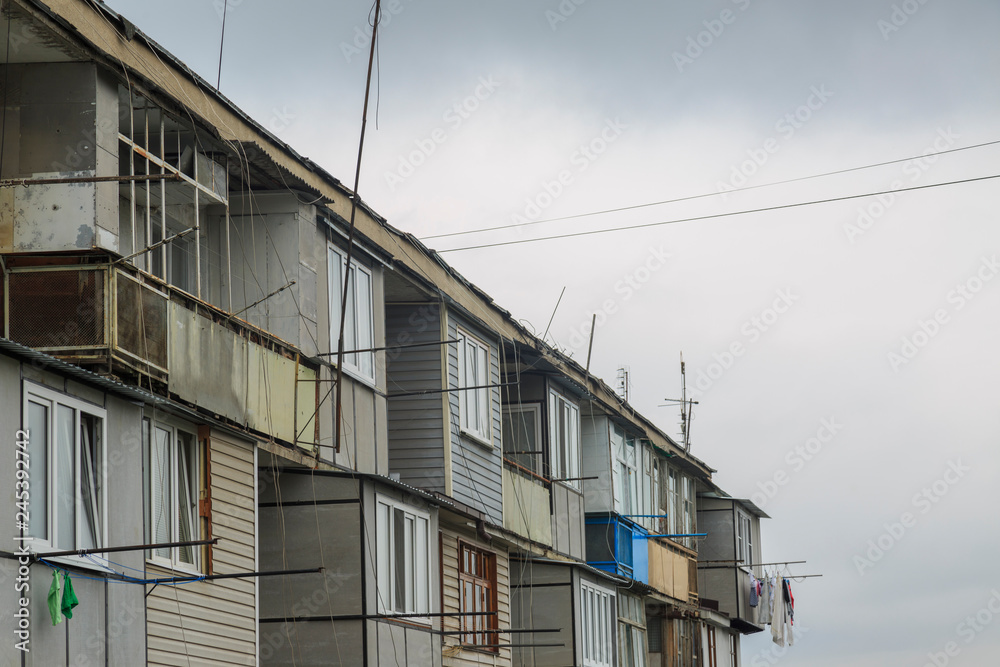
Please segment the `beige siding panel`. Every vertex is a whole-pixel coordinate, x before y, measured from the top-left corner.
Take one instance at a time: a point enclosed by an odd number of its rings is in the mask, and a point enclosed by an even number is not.
[[[253,578],[199,582],[178,586],[158,586],[147,596],[147,617],[149,666],[243,666],[256,664],[256,626],[255,611],[256,587]],[[241,443],[224,434],[212,432],[210,451],[213,536],[221,538],[213,550],[213,568],[217,574],[255,570],[254,523],[255,519],[253,445]],[[163,569],[164,576],[176,574]]]
[[[552,546],[552,522],[549,514],[550,500],[549,490],[539,481],[530,478],[523,474],[504,468],[503,473],[503,515],[505,528],[534,541]]]
[[[458,544],[459,540],[496,553],[497,579],[498,628],[510,628],[509,568],[507,552],[499,551],[472,538],[461,535],[444,527],[441,531],[442,537],[442,559],[443,575],[442,584],[444,612],[459,612],[458,565]],[[502,649],[496,654],[458,648],[461,636],[444,635],[443,663],[444,667],[467,667],[498,666],[509,667],[511,663],[511,649]],[[460,630],[461,626],[459,617],[443,617],[443,630]],[[510,635],[501,635],[504,639]]]

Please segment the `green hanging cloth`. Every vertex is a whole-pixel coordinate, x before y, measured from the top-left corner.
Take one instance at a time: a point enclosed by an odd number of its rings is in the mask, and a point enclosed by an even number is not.
[[[72,610],[80,603],[75,593],[70,577],[68,573],[64,573],[63,590],[62,594],[61,611],[63,616],[68,619],[72,619],[73,615]]]
[[[47,600],[52,622],[54,626],[62,622],[63,618],[62,609],[62,590],[60,585],[59,572],[53,568],[53,580],[49,591]]]

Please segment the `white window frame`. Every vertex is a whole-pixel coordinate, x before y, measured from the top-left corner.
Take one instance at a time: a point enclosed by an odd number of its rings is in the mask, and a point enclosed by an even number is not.
[[[754,564],[753,545],[753,534],[752,536],[753,524],[751,517],[741,509],[737,509],[737,525],[736,529],[737,547],[737,560],[743,561],[737,564],[742,568],[749,567]]]
[[[374,278],[371,270],[353,258],[348,272],[346,252],[332,244],[328,244],[328,283],[330,335],[330,350],[336,354],[339,345],[341,301],[343,294],[344,279],[349,282],[348,301],[346,312],[347,322],[344,329],[344,351],[375,348],[374,335]],[[341,362],[344,372],[370,385],[374,385],[376,372],[375,353],[371,351],[343,355]],[[362,283],[354,278],[359,275],[366,276],[367,294],[363,293]],[[339,267],[339,278],[335,280],[334,270]],[[333,360],[338,361],[334,353]]]
[[[22,410],[23,430],[28,433],[29,473],[28,484],[22,488],[18,482],[18,491],[27,488],[32,498],[41,493],[45,499],[46,515],[43,534],[37,534],[39,520],[29,515],[29,528],[26,534],[32,536],[31,549],[36,552],[73,550],[106,547],[108,538],[107,477],[107,413],[105,409],[94,404],[24,380]],[[95,487],[90,493],[96,505],[92,510],[98,521],[93,544],[83,542],[80,537],[85,527],[82,495],[80,489],[81,469],[85,464],[81,456],[81,412],[99,420],[99,470],[93,471]],[[73,411],[73,434],[71,446],[73,450],[73,544],[64,544],[53,539],[59,533],[60,521],[65,520],[57,505],[66,498],[56,491],[65,460],[57,454],[64,445],[61,441],[56,420],[59,407]],[[47,409],[44,439],[46,463],[44,470],[39,468],[39,463],[31,460],[31,454],[37,454],[37,442],[40,436],[30,425],[29,406],[32,402]]]
[[[143,417],[143,445],[145,450],[149,517],[148,522],[150,543],[192,541],[202,539],[202,524],[199,508],[203,490],[202,481],[205,454],[197,436],[197,429],[190,426]],[[179,547],[178,546],[149,551],[148,561],[171,569],[202,573],[202,547]],[[157,494],[153,492],[152,477],[165,466],[168,477],[170,507],[166,512],[169,523],[167,536],[158,536],[155,529],[156,519],[161,510]],[[184,539],[181,535],[182,512],[178,502],[184,485],[188,491],[187,513],[191,534]],[[187,436],[193,453],[193,471],[181,465],[181,433]],[[166,436],[167,459],[163,462],[156,454],[156,438],[160,432]],[[183,556],[185,549],[192,555],[189,560]]]
[[[492,356],[490,345],[460,329],[457,331],[458,345],[458,386],[459,420],[461,432],[485,445],[492,447],[492,391],[489,387]],[[480,387],[477,389],[465,389],[468,387]]]
[[[579,478],[580,474],[581,441],[580,437],[581,429],[579,405],[551,387],[548,396],[549,447],[551,479]],[[566,427],[560,435],[559,429],[559,416],[563,418]],[[575,488],[579,488],[580,484],[578,480],[564,482]]]
[[[613,667],[615,660],[615,622],[617,618],[616,596],[614,591],[586,582],[580,581],[580,610],[582,655],[584,667]]]
[[[621,593],[618,596],[618,631],[619,667],[647,667],[647,637],[644,605],[640,597]]]
[[[431,554],[430,550],[431,526],[430,514],[388,497],[376,495],[376,596],[379,613],[389,614],[400,613],[431,613]],[[403,520],[403,531],[402,562],[397,558],[395,520],[395,511],[401,511]],[[430,625],[430,617],[415,617],[406,620]],[[401,582],[404,591],[397,590]]]
[[[518,454],[508,453],[508,439],[502,439],[504,457],[509,460],[528,469],[536,474],[541,475],[542,471],[541,463],[542,459],[541,451],[542,445],[541,414],[541,405],[537,403],[524,403],[504,406],[503,411],[503,419],[510,419],[512,426],[519,424],[530,424],[529,428],[533,429],[532,437],[536,454]],[[517,442],[513,438],[511,442]]]

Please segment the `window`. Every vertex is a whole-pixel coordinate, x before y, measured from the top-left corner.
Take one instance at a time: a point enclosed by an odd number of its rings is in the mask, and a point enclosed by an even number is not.
[[[742,562],[738,565],[745,566],[749,566],[754,563],[753,548],[752,522],[749,516],[741,511],[737,511],[737,549],[736,558]]]
[[[522,467],[536,474],[541,474],[541,449],[541,414],[540,405],[516,405],[506,407],[502,419],[502,437],[504,457]]]
[[[104,547],[106,541],[106,514],[105,491],[106,468],[105,431],[105,410],[88,403],[25,381],[24,390],[23,422],[28,433],[28,449],[30,477],[29,521],[27,535],[36,539],[34,549],[72,550]]]
[[[615,455],[615,472],[613,476],[615,509],[619,513],[625,515],[636,515],[644,513],[639,502],[638,484],[637,456],[635,439],[625,434],[624,430],[617,426],[613,426],[611,440]],[[635,517],[640,524],[644,522]]]
[[[684,619],[676,619],[672,621],[675,631],[674,662],[672,663],[674,667],[698,667],[701,662],[699,653],[700,645],[696,635],[698,627],[693,621]]]
[[[578,406],[557,392],[549,390],[549,424],[551,475],[553,479],[575,478],[580,476],[580,419]],[[579,487],[579,481],[572,481],[568,484]]]
[[[370,270],[353,260],[348,270],[346,253],[330,245],[328,249],[330,343],[332,351],[337,351],[340,333],[341,300],[344,294],[344,280],[347,280],[347,299],[344,329],[344,350],[348,351],[374,348],[373,283]],[[345,354],[342,362],[344,370],[361,379],[374,383],[375,379],[374,351]]]
[[[667,474],[667,500],[668,534],[691,534],[696,532],[696,519],[694,506],[695,486],[695,481],[689,477],[670,467]],[[697,538],[689,537],[687,538],[673,538],[676,542],[693,549]]]
[[[614,664],[613,649],[613,625],[615,596],[613,592],[588,583],[581,583],[581,623],[584,667],[610,667]]]
[[[457,335],[458,341],[458,386],[461,390],[458,394],[461,430],[488,444],[491,444],[490,427],[491,420],[489,378],[490,354],[488,346],[460,330]],[[464,389],[470,387],[479,387],[476,389]]]
[[[459,543],[460,612],[491,612],[497,610],[496,555],[463,543]],[[497,615],[479,615],[477,616],[461,616],[462,630],[469,630],[468,634],[461,635],[463,644],[481,646],[488,650],[496,652],[497,634],[488,630],[497,630]]]
[[[641,599],[637,596],[618,594],[618,631],[620,667],[646,667],[646,637],[644,607]]]
[[[716,630],[714,626],[706,625],[707,647],[707,652],[708,667],[718,667],[716,637]]]
[[[201,521],[199,507],[203,489],[202,474],[205,467],[197,438],[189,431],[145,418],[143,422],[143,442],[146,465],[146,485],[149,498],[147,524],[152,543],[185,542],[202,539]],[[175,568],[200,570],[201,565],[201,548],[196,546],[177,546],[157,549],[151,552],[151,559]]]
[[[429,519],[427,514],[394,500],[378,497],[376,522],[377,580],[378,607],[381,613],[428,613],[430,604]],[[428,618],[417,618],[417,622],[429,622]]]

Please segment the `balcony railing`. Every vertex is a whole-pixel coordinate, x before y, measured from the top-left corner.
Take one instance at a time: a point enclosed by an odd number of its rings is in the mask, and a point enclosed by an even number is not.
[[[82,365],[93,365],[118,363],[163,380],[167,379],[169,365],[168,360],[167,294],[142,279],[110,264],[63,266],[22,266],[9,268],[4,281],[4,336],[10,340]]]

